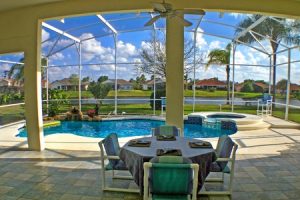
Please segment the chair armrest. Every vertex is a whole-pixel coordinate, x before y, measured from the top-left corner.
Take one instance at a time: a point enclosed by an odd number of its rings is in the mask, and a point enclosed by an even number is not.
[[[115,160],[120,160],[120,157],[118,156],[105,156],[105,158]]]
[[[228,161],[233,161],[233,159],[231,158],[217,158],[216,162],[217,160],[217,162]]]

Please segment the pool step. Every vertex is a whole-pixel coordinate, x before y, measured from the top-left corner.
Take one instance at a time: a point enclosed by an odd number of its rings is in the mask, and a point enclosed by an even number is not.
[[[237,124],[237,127],[238,131],[243,131],[258,130],[269,128],[271,127],[271,125],[262,121],[259,121],[259,122],[248,124]]]
[[[253,124],[251,125],[258,123],[263,122],[263,119],[261,118],[257,118],[255,119],[247,119],[235,120],[237,125],[248,125]]]

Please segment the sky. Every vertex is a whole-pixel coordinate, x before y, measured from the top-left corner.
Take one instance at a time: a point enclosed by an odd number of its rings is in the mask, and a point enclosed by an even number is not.
[[[91,79],[95,80],[100,76],[106,75],[113,80],[115,74],[114,57],[115,47],[114,39],[109,28],[104,24],[95,16],[80,16],[82,17],[65,18],[63,21],[57,20],[46,21],[46,23],[59,29],[65,31],[71,35],[85,41],[81,45],[83,67],[81,72],[83,77],[89,76]],[[142,48],[149,49],[149,42],[153,30],[145,29],[143,25],[150,19],[149,13],[124,13],[122,14],[109,14],[101,15],[118,31],[117,42],[117,61],[120,63],[117,67],[117,74],[118,78],[127,80],[134,78],[142,73],[134,64],[127,64],[140,61],[140,53]],[[64,36],[60,36],[50,29],[43,27],[42,32],[42,54],[49,57],[49,78],[50,82],[68,77],[72,74],[79,74],[79,66],[78,45],[71,45],[75,42]],[[231,13],[224,13],[224,17],[220,17],[219,13],[207,12],[202,21],[199,30],[208,34],[198,33],[196,43],[203,57],[203,62],[207,62],[207,56],[210,51],[216,48],[225,48],[230,41],[224,38],[233,38],[235,34],[234,28],[219,25],[211,23],[212,21],[229,24],[234,26],[247,17],[245,14]],[[248,66],[252,64],[257,65],[269,65],[269,60],[268,56],[256,50],[243,45],[238,45],[236,52],[236,63],[247,65],[245,66],[235,66],[235,81],[241,82],[245,79],[248,79],[269,81],[269,67]],[[212,66],[207,69],[202,65],[197,67],[196,72],[196,79],[200,79],[216,77],[222,80],[226,79],[225,66]],[[194,28],[200,16],[187,15],[185,18],[193,23],[192,27],[186,28],[185,38],[192,41],[194,36],[190,31]],[[291,79],[293,83],[300,84],[300,72],[299,63],[295,63],[291,65]],[[287,77],[287,65],[283,65],[277,68],[277,81]],[[0,60],[18,61],[24,54],[18,54],[0,55]],[[0,62],[0,77],[3,77],[5,71],[9,70],[12,64]],[[278,63],[283,63],[288,61],[287,52],[278,55]],[[299,60],[300,54],[299,50],[292,50],[292,60]],[[267,40],[261,42],[267,51],[271,52],[271,48]],[[165,26],[165,21],[161,19],[156,23],[156,27],[161,28]],[[159,38],[164,36],[163,30],[158,31]],[[211,36],[211,34],[224,36],[223,38]],[[258,43],[252,45],[260,48]],[[189,74],[189,78],[193,78],[193,74]],[[134,30],[131,32],[126,32],[129,30]],[[79,29],[80,25],[84,27]],[[101,63],[101,65],[95,65]]]

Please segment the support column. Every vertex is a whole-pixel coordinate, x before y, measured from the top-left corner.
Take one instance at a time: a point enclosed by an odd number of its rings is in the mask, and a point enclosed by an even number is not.
[[[114,114],[117,115],[117,98],[118,100],[117,94],[118,96],[117,89],[118,91],[117,83],[118,85],[117,78],[117,40],[118,42],[117,36],[118,35],[114,34],[114,42],[115,46],[114,59],[115,75],[114,73],[115,80],[114,87],[115,91],[114,106],[115,107],[114,110]]]
[[[183,130],[184,100],[183,102],[184,95],[183,90],[184,92],[184,27],[177,17],[170,17],[166,19],[166,82],[166,124],[174,125]]]
[[[270,64],[269,73],[269,84],[268,93],[271,94],[272,86],[272,68],[273,70],[272,63],[272,57],[270,54],[269,59]]]
[[[193,58],[193,89],[192,87],[193,91],[193,112],[195,112],[195,102],[196,96],[195,98],[196,89],[195,80],[196,82],[195,78],[196,80],[196,49],[197,37],[197,33],[195,30],[194,35],[193,46],[194,50],[193,55],[194,53]]]
[[[290,64],[291,58],[291,49],[288,49],[288,72],[287,77],[288,75],[286,90],[286,99],[285,114],[285,120],[288,120],[289,111],[290,95],[290,84],[291,68],[291,62]]]
[[[81,103],[82,105],[81,101],[82,97],[81,99],[81,80],[82,76],[81,78],[82,72],[82,46],[80,41],[79,46],[79,50],[78,48],[79,54],[79,75],[78,88],[78,92],[79,108],[80,113],[81,111]]]
[[[28,135],[27,137],[29,149],[39,151],[43,150],[45,148],[43,131],[42,108],[41,85],[41,57],[40,53],[41,51],[40,47],[41,41],[41,28],[40,24],[36,24],[36,28],[34,29],[38,31],[34,34],[32,34],[33,38],[28,41],[28,47],[25,51],[25,64],[24,71],[25,81],[24,85],[25,99],[25,106],[26,126]]]
[[[231,109],[233,113],[234,111],[234,105],[235,91],[234,92],[235,88],[235,59],[236,45],[237,44],[233,43],[232,48],[233,52],[232,59],[233,66],[232,64],[233,68],[232,73],[232,109]]]

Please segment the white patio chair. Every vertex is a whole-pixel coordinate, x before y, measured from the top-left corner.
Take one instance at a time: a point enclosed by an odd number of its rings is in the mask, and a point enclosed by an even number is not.
[[[199,194],[204,195],[222,195],[229,196],[231,199],[232,191],[232,187],[234,175],[235,160],[236,156],[236,151],[238,147],[238,145],[234,143],[230,137],[226,135],[220,137],[217,146],[216,150],[217,160],[211,164],[211,173],[214,173],[221,174],[221,178],[210,178],[208,177],[205,181],[204,185],[199,193]],[[205,186],[212,183],[222,183],[223,189],[224,190],[210,190]],[[226,186],[224,180],[224,176],[225,174],[229,174],[229,181],[227,187],[225,190]]]
[[[122,188],[108,187],[106,183],[106,172],[108,171],[112,171],[112,178],[115,179],[122,179],[133,180],[132,176],[123,176],[117,175],[116,176],[115,171],[121,170],[119,171],[128,171],[128,170],[125,164],[119,157],[120,146],[119,145],[117,134],[113,133],[109,135],[104,139],[98,143],[98,144],[100,148],[102,172],[102,190],[105,191],[109,191],[130,192],[137,192],[138,194],[139,190],[137,189],[128,189]],[[109,164],[105,165],[105,160],[108,159],[108,163]],[[105,148],[105,153],[104,151]],[[106,156],[105,154],[106,151]]]

